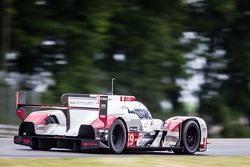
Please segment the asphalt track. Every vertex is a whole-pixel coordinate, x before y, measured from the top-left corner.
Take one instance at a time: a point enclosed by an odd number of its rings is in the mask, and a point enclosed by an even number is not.
[[[139,151],[127,152],[123,154],[118,155],[105,152],[92,151],[90,152],[74,152],[70,150],[62,149],[53,149],[49,151],[39,151],[33,150],[28,147],[14,144],[13,142],[13,138],[0,138],[0,157],[17,158],[35,158],[52,157],[50,158],[57,157],[94,157],[117,156],[138,156],[143,155],[166,156],[176,156],[172,152],[162,151],[153,151],[155,152],[143,151],[144,152]],[[194,156],[250,156],[250,139],[209,139],[208,151],[196,153]]]

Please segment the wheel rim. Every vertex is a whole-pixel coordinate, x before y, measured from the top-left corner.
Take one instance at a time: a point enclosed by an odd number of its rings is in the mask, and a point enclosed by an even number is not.
[[[121,124],[120,126],[119,124],[115,126],[113,130],[112,139],[113,144],[116,149],[119,149],[121,146],[122,145],[124,136],[122,126],[121,128]]]
[[[197,139],[198,135],[195,127],[193,126],[191,126],[190,128],[189,126],[186,137],[187,144],[190,149],[195,149],[197,145]]]

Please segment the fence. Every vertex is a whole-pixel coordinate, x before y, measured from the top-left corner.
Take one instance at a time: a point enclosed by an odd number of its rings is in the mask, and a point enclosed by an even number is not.
[[[0,138],[5,137],[13,137],[13,136],[18,134],[18,126],[10,125],[6,125],[0,124]]]

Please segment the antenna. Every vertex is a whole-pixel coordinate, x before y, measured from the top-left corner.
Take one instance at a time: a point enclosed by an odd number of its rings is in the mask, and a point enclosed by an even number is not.
[[[114,81],[116,78],[112,78],[112,88],[111,93],[113,96],[113,91]]]

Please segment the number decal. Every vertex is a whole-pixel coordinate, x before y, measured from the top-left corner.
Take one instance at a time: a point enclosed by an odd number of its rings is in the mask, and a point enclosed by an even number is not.
[[[129,132],[128,135],[128,139],[127,146],[130,147],[136,147],[138,136],[139,133],[137,132]]]
[[[134,134],[132,133],[130,133],[129,138],[129,145],[133,145],[134,143]]]

